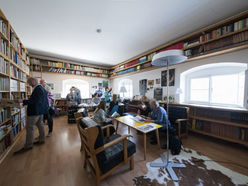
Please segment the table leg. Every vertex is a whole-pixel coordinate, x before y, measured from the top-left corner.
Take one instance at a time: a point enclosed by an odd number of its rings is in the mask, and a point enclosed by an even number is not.
[[[119,121],[115,121],[117,122],[116,125],[116,135],[118,130]]]
[[[161,148],[160,144],[159,131],[157,128],[156,131],[157,142],[159,149]]]
[[[144,160],[146,160],[146,133],[143,133],[144,141]]]

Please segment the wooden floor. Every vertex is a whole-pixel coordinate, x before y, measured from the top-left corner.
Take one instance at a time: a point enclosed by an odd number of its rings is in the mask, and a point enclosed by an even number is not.
[[[83,167],[83,156],[80,151],[80,139],[75,124],[67,124],[67,118],[63,116],[55,119],[54,132],[52,137],[47,137],[45,145],[35,146],[32,150],[22,154],[13,156],[13,152],[23,146],[25,138],[24,134],[19,141],[0,166],[0,186],[93,186],[95,183],[92,177]],[[219,163],[235,171],[248,175],[248,169],[243,166],[248,167],[248,149],[241,146],[230,143],[220,141],[210,138],[197,135],[190,135],[187,139],[183,140],[183,145],[186,147],[191,148],[215,160],[230,163]],[[136,176],[144,175],[146,172],[146,162],[156,159],[165,150],[158,150],[158,146],[147,144],[147,160],[143,161],[143,137],[134,132],[131,134],[135,137],[132,140],[137,144],[137,152],[134,157],[135,161],[135,165],[134,170],[129,171],[128,165],[123,167],[118,171],[103,181],[101,185],[133,185],[132,179]],[[120,126],[121,133],[127,133],[127,128],[122,127]],[[162,137],[161,141],[162,145],[164,140]]]

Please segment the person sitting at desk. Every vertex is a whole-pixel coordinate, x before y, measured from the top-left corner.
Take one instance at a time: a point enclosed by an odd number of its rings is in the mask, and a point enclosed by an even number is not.
[[[166,130],[166,123],[167,117],[167,113],[163,107],[159,106],[159,105],[158,101],[157,101],[153,99],[153,100],[150,101],[150,105],[152,109],[151,117],[146,117],[146,121],[145,122],[155,123],[161,125],[163,126],[158,130],[162,130],[162,131]],[[157,141],[155,133],[154,132],[151,138],[151,142],[149,143],[153,144],[157,144]],[[170,122],[168,123],[169,125],[170,127]]]
[[[96,92],[93,96],[92,101],[92,103],[98,105],[100,103],[101,99],[99,98],[97,93]]]
[[[108,124],[112,124],[112,119],[108,117],[107,113],[106,112],[106,103],[105,101],[101,101],[97,108],[96,109],[94,113],[93,120],[98,123],[103,125]]]
[[[109,105],[108,111],[108,115],[109,114],[113,113],[112,110],[116,104],[117,105],[118,105],[117,96],[117,94],[113,94],[112,100]]]

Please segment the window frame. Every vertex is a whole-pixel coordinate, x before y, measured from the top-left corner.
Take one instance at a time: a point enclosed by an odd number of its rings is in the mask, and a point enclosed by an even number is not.
[[[211,64],[199,66],[188,70],[182,73],[181,76],[180,81],[181,79],[180,87],[183,91],[184,92],[182,96],[180,96],[179,101],[180,103],[193,104],[211,106],[223,107],[240,108],[244,108],[246,104],[245,105],[246,96],[245,91],[248,81],[247,83],[246,79],[247,64],[241,63],[214,63],[216,64]],[[244,91],[240,92],[239,92],[235,95],[240,95],[240,93],[242,94],[242,102],[239,102],[240,97],[238,98],[237,96],[237,104],[219,103],[213,103],[212,98],[213,100],[213,77],[217,76],[232,75],[239,75],[240,73],[244,73],[244,85],[242,83],[242,86],[244,86]],[[191,100],[191,79],[198,79],[200,78],[208,78],[209,80],[208,100],[207,102],[201,101],[197,101]],[[225,68],[228,70],[216,71],[212,72],[212,69],[217,68]],[[234,67],[234,70],[232,71],[231,67]]]

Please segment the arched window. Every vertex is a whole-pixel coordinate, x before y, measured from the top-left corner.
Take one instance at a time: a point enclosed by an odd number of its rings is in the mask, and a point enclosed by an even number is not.
[[[62,97],[66,97],[66,95],[70,92],[70,88],[73,86],[79,89],[81,93],[81,98],[89,98],[89,83],[86,81],[78,79],[66,79],[68,80],[63,80],[62,85],[63,85],[62,92]]]
[[[183,93],[180,97],[180,102],[200,104],[209,105],[223,106],[240,107],[244,107],[245,77],[245,72],[247,68],[247,64],[241,63],[217,63],[213,64],[205,65],[193,68],[181,74],[180,81],[181,82],[180,87],[183,91]]]
[[[120,81],[119,84],[118,90],[120,94],[120,97],[124,97],[123,96],[126,98],[132,98],[133,94],[133,89],[132,80],[130,79],[124,79]],[[121,92],[121,89],[124,89],[121,87],[125,87],[126,91],[127,92],[122,93],[124,92]]]

